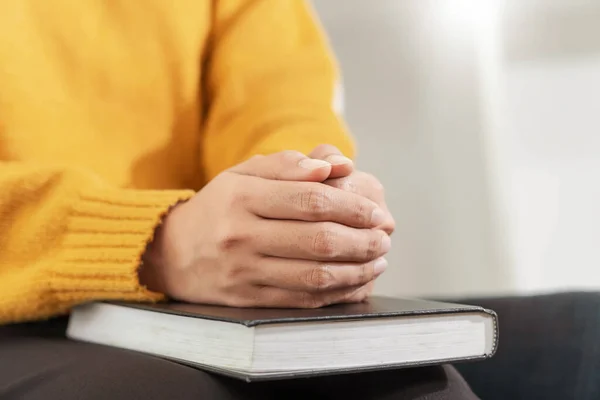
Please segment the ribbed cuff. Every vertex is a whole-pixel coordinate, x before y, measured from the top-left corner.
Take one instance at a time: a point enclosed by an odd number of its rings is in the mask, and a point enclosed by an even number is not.
[[[141,264],[141,257],[163,217],[172,206],[193,196],[193,191],[98,190],[84,193],[74,205],[67,226],[67,230],[59,247],[58,263],[51,269],[48,283],[51,294],[58,302],[75,303],[85,301],[113,299],[139,301],[157,301],[164,298],[163,294],[151,292],[139,283],[138,270]]]

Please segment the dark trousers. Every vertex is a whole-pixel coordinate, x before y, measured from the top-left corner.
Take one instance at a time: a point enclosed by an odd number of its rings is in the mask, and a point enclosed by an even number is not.
[[[39,400],[93,400],[97,399],[116,400],[125,399],[130,400],[247,399],[376,399],[469,400],[477,398],[453,367],[431,367],[374,373],[283,381],[248,383],[212,374],[158,358],[124,350],[96,345],[69,341],[64,336],[65,320],[56,320],[51,322],[0,327],[0,399]]]
[[[477,395],[486,400],[529,399],[560,400],[600,400],[600,293],[587,292],[540,295],[524,297],[513,297],[461,300],[471,304],[477,304],[496,310],[500,321],[499,350],[493,358],[482,363],[462,364],[456,366]]]
[[[276,399],[310,398],[325,399],[477,399],[454,368],[448,366],[420,368],[364,374],[250,384],[214,375],[161,359],[123,350],[69,341],[64,338],[65,319],[50,322],[0,327],[0,399],[84,399],[88,400],[101,399]],[[482,305],[496,310],[500,318],[500,348],[492,360],[456,366],[479,397],[486,400],[505,399],[586,400],[600,398],[600,293],[567,293],[558,295],[485,299],[467,299],[462,302]]]
[[[70,341],[64,338],[65,319],[49,322],[0,328],[0,399],[47,400],[141,399],[145,400],[230,399],[307,399],[313,397],[320,399],[420,399],[426,400],[457,399],[476,399],[467,385],[454,368],[448,366],[412,369],[365,374],[257,383],[248,383],[208,373],[172,362],[133,352],[90,344]]]

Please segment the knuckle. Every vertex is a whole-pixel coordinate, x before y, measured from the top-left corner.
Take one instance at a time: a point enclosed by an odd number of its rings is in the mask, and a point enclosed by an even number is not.
[[[331,227],[326,226],[320,230],[316,233],[313,239],[312,246],[312,250],[314,254],[325,257],[333,257],[337,255],[337,250],[336,239],[337,235]]]
[[[232,263],[226,270],[226,279],[230,284],[234,284],[240,280],[245,273],[246,273],[247,269],[245,265],[241,263]]]
[[[374,275],[373,272],[373,268],[370,263],[368,264],[362,264],[359,268],[359,275],[357,284],[363,284],[368,282],[372,280]]]
[[[364,254],[365,259],[369,260],[373,260],[379,255],[381,247],[381,235],[377,234],[372,234],[368,239],[365,245]]]
[[[240,174],[228,173],[223,177],[228,179],[222,179],[220,189],[224,191],[223,200],[225,206],[230,208],[235,207],[243,206],[251,200],[251,189],[248,184],[248,176]]]
[[[353,271],[351,276],[348,280],[348,286],[353,287],[365,284],[369,281],[369,273],[368,268],[369,270],[368,264],[358,264]]]
[[[357,203],[354,208],[352,217],[354,221],[357,225],[365,225],[369,224],[371,219],[369,211],[374,208],[362,198]]]
[[[230,207],[245,207],[248,203],[250,200],[250,195],[248,192],[241,190],[235,190],[230,194],[229,199]]]
[[[323,154],[328,154],[339,152],[339,150],[334,146],[330,144],[325,144],[323,143],[316,146],[312,153],[315,154],[315,153],[320,155]]]
[[[332,201],[330,194],[327,191],[320,188],[312,187],[307,190],[300,193],[300,206],[303,212],[314,217],[319,217],[323,216],[331,209]]]
[[[245,234],[238,230],[232,229],[224,229],[219,233],[217,235],[216,243],[218,249],[224,252],[226,252],[238,249],[244,245],[250,240],[250,236]]]
[[[335,278],[329,266],[322,264],[312,269],[309,274],[308,278],[308,285],[313,289],[319,291],[323,291],[331,288],[334,284]]]
[[[281,161],[282,161],[287,164],[288,163],[296,163],[306,157],[305,155],[298,151],[292,150],[286,150],[282,151],[277,154]]]
[[[347,178],[344,178],[343,186],[341,189],[351,193],[357,193],[358,191],[356,183],[351,179]]]
[[[243,241],[243,239],[238,236],[234,234],[230,235],[224,235],[218,238],[218,248],[223,251],[229,251],[234,249],[240,247]]]
[[[340,177],[342,178],[338,178],[330,179],[326,180],[325,183],[332,187],[343,190],[348,192],[355,193],[356,191],[356,187],[353,182],[349,177]]]

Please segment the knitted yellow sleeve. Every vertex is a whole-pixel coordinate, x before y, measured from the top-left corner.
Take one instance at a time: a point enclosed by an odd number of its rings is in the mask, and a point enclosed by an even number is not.
[[[139,284],[137,274],[141,256],[163,214],[176,202],[190,197],[194,193],[186,191],[140,191],[109,188],[93,175],[80,170],[43,167],[15,162],[0,162],[0,324],[46,318],[67,312],[74,304],[97,299],[115,299],[149,301],[161,299],[163,295],[150,292]]]
[[[230,0],[214,2],[215,6],[206,75],[206,85],[209,107],[204,133],[203,156],[207,178],[211,179],[221,171],[234,165],[255,154],[265,154],[286,150],[296,150],[307,153],[320,143],[334,144],[349,157],[354,157],[354,143],[336,107],[336,98],[341,94],[337,66],[317,20],[306,2],[297,0],[258,1],[254,0]]]

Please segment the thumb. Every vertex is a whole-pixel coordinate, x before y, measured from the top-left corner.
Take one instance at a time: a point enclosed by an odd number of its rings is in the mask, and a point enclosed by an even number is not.
[[[276,180],[297,181],[322,182],[330,176],[331,168],[331,164],[325,160],[313,159],[297,151],[285,151],[265,156],[261,155],[255,156],[242,163],[230,168],[228,171],[244,175],[254,176],[266,179]]]
[[[323,144],[316,147],[308,156],[315,159],[327,161],[331,164],[331,172],[329,178],[339,178],[349,176],[354,170],[354,166],[352,160],[344,156],[339,149],[332,145]]]

